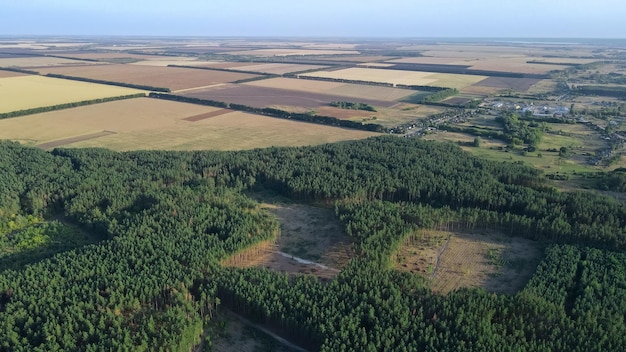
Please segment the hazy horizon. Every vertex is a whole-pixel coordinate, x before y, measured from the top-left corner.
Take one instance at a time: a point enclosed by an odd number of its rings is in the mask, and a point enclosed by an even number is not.
[[[552,39],[565,38],[587,39],[596,38],[621,39],[626,36],[626,23],[622,19],[624,13],[621,1],[607,0],[592,2],[558,0],[547,3],[539,0],[519,1],[483,1],[476,3],[457,0],[447,1],[445,6],[406,0],[390,0],[385,3],[370,0],[332,2],[327,0],[292,2],[281,0],[270,0],[259,2],[247,0],[206,2],[197,0],[184,0],[176,2],[159,0],[111,1],[106,2],[24,0],[3,5],[3,20],[0,24],[0,36],[168,36],[211,37],[301,37],[380,38],[391,37],[414,38],[548,38]]]

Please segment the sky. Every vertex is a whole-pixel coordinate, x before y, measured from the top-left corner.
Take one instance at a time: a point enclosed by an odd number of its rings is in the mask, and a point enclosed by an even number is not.
[[[428,0],[314,0],[122,0],[0,0],[0,35],[127,35],[150,36],[258,36],[301,37],[392,37],[419,38],[423,37],[558,38],[626,38],[626,6],[622,0],[524,0]]]

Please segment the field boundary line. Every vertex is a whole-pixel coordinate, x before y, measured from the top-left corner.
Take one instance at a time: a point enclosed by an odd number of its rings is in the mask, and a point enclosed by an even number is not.
[[[222,86],[229,84],[231,83],[219,83],[217,84],[216,84],[205,86],[189,88],[182,89],[171,92],[173,93],[178,93],[196,90],[210,88]]]

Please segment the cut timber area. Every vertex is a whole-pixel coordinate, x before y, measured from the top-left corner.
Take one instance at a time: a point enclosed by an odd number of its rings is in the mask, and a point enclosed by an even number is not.
[[[452,232],[444,231],[423,230],[407,238],[396,256],[396,265],[397,269],[414,273],[427,277],[431,280],[431,289],[435,292],[444,294],[462,287],[482,287],[491,292],[513,294],[522,289],[535,271],[542,257],[543,247],[540,243],[525,239],[506,237],[498,233],[485,231]]]
[[[246,267],[264,267],[281,272],[286,272],[296,274],[309,274],[326,279],[333,278],[348,262],[355,252],[354,246],[349,237],[344,233],[341,225],[331,209],[301,204],[273,204],[263,203],[264,208],[274,214],[280,223],[281,233],[276,240],[262,242],[226,260],[223,264],[227,266]]]

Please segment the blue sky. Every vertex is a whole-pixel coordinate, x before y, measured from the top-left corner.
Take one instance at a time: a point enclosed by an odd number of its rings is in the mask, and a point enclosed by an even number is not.
[[[102,1],[80,0],[5,0],[0,9],[0,35],[160,35],[235,36],[307,36],[372,37],[543,37],[626,38],[626,6],[622,0],[571,1],[555,0],[529,0],[523,1],[497,0],[432,0],[426,1],[412,0],[314,0],[230,0],[108,0]]]

